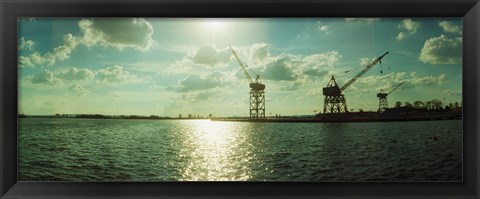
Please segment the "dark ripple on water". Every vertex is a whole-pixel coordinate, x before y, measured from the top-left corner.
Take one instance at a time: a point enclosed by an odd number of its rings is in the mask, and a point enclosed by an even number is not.
[[[242,180],[267,181],[462,181],[462,121],[391,122],[387,123],[305,124],[212,122],[203,120],[189,121],[60,119],[26,118],[19,121],[19,180],[24,181],[161,181],[194,180]],[[438,137],[438,142],[431,139],[434,135]]]

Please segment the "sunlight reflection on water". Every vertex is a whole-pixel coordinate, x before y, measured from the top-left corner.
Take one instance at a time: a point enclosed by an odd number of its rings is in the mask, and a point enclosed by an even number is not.
[[[251,169],[248,168],[248,158],[242,158],[242,151],[237,147],[243,143],[241,143],[240,133],[234,123],[225,123],[206,120],[198,120],[194,121],[188,121],[189,129],[188,133],[193,139],[187,139],[186,146],[183,148],[195,148],[191,154],[191,161],[187,164],[185,169],[183,172],[183,180],[206,181],[219,181],[242,180],[249,180]]]
[[[385,123],[272,123],[220,122],[205,120],[104,120],[57,118],[28,118],[20,120],[18,139],[19,181],[246,181],[412,181],[439,180],[454,181],[462,180],[462,121],[389,122]],[[439,137],[439,141],[432,141],[432,135]]]

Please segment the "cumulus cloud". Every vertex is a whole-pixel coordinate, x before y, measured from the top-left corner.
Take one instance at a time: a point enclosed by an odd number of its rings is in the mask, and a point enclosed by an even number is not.
[[[84,34],[83,35],[83,43],[87,46],[92,46],[96,44],[99,44],[103,46],[109,46],[121,49],[128,47],[134,48],[138,50],[146,51],[152,46],[153,42],[152,36],[154,31],[152,25],[144,19],[134,18],[96,18],[94,19],[84,19],[79,22],[79,26]]]
[[[264,79],[275,81],[295,81],[301,79],[305,76],[312,77],[310,78],[325,76],[332,70],[334,65],[342,56],[336,51],[331,51],[305,56],[286,54],[284,53],[273,57],[270,52],[270,44],[261,43],[259,44],[254,44],[250,49],[250,61],[253,65],[252,69],[254,70]]]
[[[335,64],[338,60],[342,58],[342,57],[338,52],[334,51],[327,51],[329,52],[311,55],[307,56],[302,59],[302,63],[301,67],[303,71],[303,74],[307,75],[311,77],[320,77],[324,76],[328,74],[332,71]]]
[[[250,49],[250,59],[252,63],[257,64],[262,63],[268,60],[271,56],[270,51],[269,52],[270,45],[265,43],[257,43],[253,45],[252,46]]]
[[[437,85],[442,84],[444,82],[448,79],[446,75],[447,74],[442,74],[438,76],[430,76],[418,77],[412,78],[407,80],[407,82],[413,85],[428,85],[426,86]]]
[[[462,62],[462,38],[460,37],[455,38],[451,39],[445,36],[444,34],[439,37],[434,37],[427,40],[424,45],[421,51],[419,58],[421,62],[432,64],[458,64]]]
[[[290,82],[285,86],[280,88],[280,90],[285,91],[292,91],[297,90],[303,85],[302,82],[296,81],[294,82]]]
[[[403,19],[397,27],[400,29],[402,29],[402,32],[398,33],[397,37],[395,38],[399,41],[403,40],[403,39],[416,33],[417,31],[420,27],[420,23],[412,20],[413,19]]]
[[[443,92],[446,96],[457,97],[461,97],[462,95],[463,94],[459,91],[457,91],[448,89]]]
[[[18,48],[21,50],[26,50],[33,51],[35,46],[36,46],[36,43],[34,41],[30,40],[25,40],[25,38],[23,37],[21,37],[18,43]]]
[[[45,53],[43,55],[37,52],[35,52],[27,56],[19,56],[18,60],[20,67],[33,67],[36,65],[46,64],[50,66],[54,64],[58,60],[62,61],[68,59],[72,51],[80,42],[79,38],[75,37],[71,34],[66,34],[63,38],[64,44],[59,46],[55,48],[50,52]]]
[[[94,78],[95,77],[95,73],[93,71],[86,69],[78,69],[74,67],[72,68],[68,69],[70,70],[63,71],[57,76],[65,80],[90,80]]]
[[[53,60],[57,59],[62,61],[69,58],[70,55],[72,50],[73,49],[79,44],[79,40],[71,34],[65,34],[63,38],[64,44],[58,47],[54,48],[52,52],[45,55],[46,57],[49,61],[49,65],[52,65],[55,61]]]
[[[218,50],[214,44],[209,44],[201,47],[197,51],[192,59],[194,63],[209,66],[216,66],[216,65],[229,62],[231,59],[231,53],[229,49]]]
[[[54,85],[62,85],[63,83],[62,81],[54,76],[53,72],[50,71],[46,69],[43,70],[43,71],[33,76],[28,77],[27,79],[31,81],[31,83],[35,84]]]
[[[414,73],[399,72],[390,73],[385,75],[376,75],[366,76],[359,79],[357,81],[353,86],[357,88],[364,88],[369,89],[364,91],[369,91],[373,88],[379,91],[383,89],[385,91],[391,89],[395,86],[399,84],[400,82],[405,81],[405,83],[401,86],[405,89],[408,89],[418,87],[428,87],[437,86],[443,83],[448,80],[447,74],[441,74],[437,76],[419,76]]]
[[[345,18],[345,21],[350,22],[365,22],[369,24],[376,22],[381,20],[381,18]]]
[[[89,47],[96,45],[107,46],[113,47],[118,49],[122,49],[130,47],[139,50],[145,51],[149,49],[153,43],[153,39],[151,37],[153,34],[153,29],[150,23],[144,19],[128,18],[99,18],[97,19],[82,19],[78,24],[83,34],[79,36],[75,36],[69,33],[63,36],[63,45],[54,48],[52,51],[42,54],[35,52],[27,56],[18,56],[18,62],[20,67],[34,67],[38,65],[46,64],[50,66],[54,65],[58,61],[63,61],[69,58],[72,52],[80,43]],[[24,40],[23,47],[33,49],[35,43]],[[22,37],[19,44],[22,47]]]
[[[74,84],[68,88],[69,91],[77,95],[89,95],[91,92],[87,90],[82,86],[76,83]]]
[[[190,102],[194,102],[203,101],[208,99],[214,96],[219,95],[217,94],[221,91],[209,90],[203,90],[199,91],[196,91],[182,95],[181,98],[182,101]]]
[[[451,22],[447,21],[441,21],[439,24],[440,27],[446,32],[452,33],[456,33],[461,34],[462,32],[461,26],[459,26]]]
[[[330,33],[330,26],[326,25],[320,25],[317,27],[317,31],[321,32],[322,33]]]
[[[317,30],[321,32],[325,32],[329,30],[329,26],[325,25],[317,27]]]
[[[18,59],[18,63],[19,67],[25,68],[26,67],[35,67],[35,65],[30,56],[19,56]]]
[[[205,90],[224,86],[227,82],[223,77],[224,75],[219,72],[215,72],[208,75],[204,76],[193,74],[190,75],[184,79],[180,80],[176,86],[168,87],[167,90],[179,92],[186,92],[198,90]]]
[[[137,78],[129,72],[123,69],[123,67],[118,65],[113,66],[105,68],[100,70],[96,72],[96,74],[99,80],[99,82],[103,83],[112,84],[121,84],[133,81]]]
[[[150,86],[149,89],[156,90],[162,90],[166,87],[162,86],[156,84],[154,84]]]
[[[191,72],[193,63],[192,60],[184,58],[182,60],[178,60],[171,64],[166,68],[165,68],[160,72],[163,74],[171,75],[172,74],[182,74]]]
[[[263,79],[266,79],[278,81],[286,80],[288,81],[292,81],[297,79],[297,75],[294,70],[296,65],[299,63],[298,57],[292,55],[286,54],[281,54],[281,55],[271,58],[271,59],[268,63],[263,66],[260,72]]]

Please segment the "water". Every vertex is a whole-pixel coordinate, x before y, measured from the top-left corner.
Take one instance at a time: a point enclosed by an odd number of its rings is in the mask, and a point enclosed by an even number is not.
[[[369,123],[272,123],[218,122],[206,120],[106,120],[57,118],[26,118],[19,120],[18,155],[20,181],[189,181],[193,180],[248,181],[462,181],[462,120],[407,122]],[[438,142],[431,139],[434,135],[438,137]]]

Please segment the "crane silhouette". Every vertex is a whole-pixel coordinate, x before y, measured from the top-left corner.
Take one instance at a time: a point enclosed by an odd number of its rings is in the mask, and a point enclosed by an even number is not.
[[[337,113],[348,112],[345,96],[342,92],[351,85],[368,71],[376,65],[381,62],[384,56],[390,52],[387,52],[382,55],[366,65],[363,69],[341,87],[339,87],[333,75],[325,88],[323,88],[323,95],[325,96],[324,103],[324,113]]]
[[[253,80],[247,71],[246,68],[239,58],[237,54],[233,48],[229,45],[229,46],[239,65],[240,65],[243,72],[245,76],[249,82],[250,92],[249,102],[250,106],[249,110],[250,114],[250,118],[265,118],[265,85],[262,83],[259,75],[256,76],[255,80]]]
[[[384,112],[388,107],[388,105],[387,96],[394,92],[397,88],[401,86],[405,81],[402,81],[402,82],[395,86],[393,89],[386,93],[382,91],[381,92],[377,94],[377,96],[379,99],[379,107],[378,111],[380,112]]]

